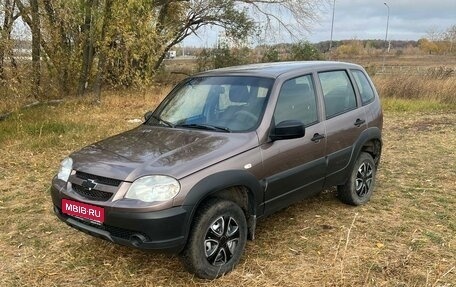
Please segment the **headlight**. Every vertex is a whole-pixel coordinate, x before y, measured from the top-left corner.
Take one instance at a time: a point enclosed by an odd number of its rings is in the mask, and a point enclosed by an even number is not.
[[[173,198],[178,194],[180,190],[180,186],[179,182],[175,179],[167,176],[156,175],[154,176],[147,176],[140,178],[133,182],[126,194],[125,198],[131,199],[135,199],[140,200],[146,202],[165,201],[169,200]]]
[[[72,170],[73,160],[69,157],[67,157],[61,162],[59,171],[57,177],[61,180],[67,182]]]

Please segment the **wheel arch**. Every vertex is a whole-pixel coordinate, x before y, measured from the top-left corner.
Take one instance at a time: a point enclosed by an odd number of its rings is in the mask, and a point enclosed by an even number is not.
[[[357,148],[357,154],[353,160],[352,158],[353,164],[359,156],[360,152],[365,152],[369,153],[373,157],[375,165],[378,167],[380,161],[383,142],[382,141],[381,130],[378,128],[369,128],[365,134],[365,136],[358,141]]]
[[[360,151],[358,154],[358,157],[361,152],[366,152],[370,154],[374,160],[376,167],[378,167],[380,160],[381,156],[382,144],[381,140],[377,139],[371,139],[363,144]]]
[[[350,160],[342,173],[340,173],[336,180],[332,183],[336,185],[341,185],[345,184],[349,174],[353,168],[358,158],[362,152],[368,152],[374,158],[374,162],[377,168],[380,161],[381,151],[382,148],[381,131],[378,127],[372,127],[363,131],[354,144],[352,150]]]
[[[373,157],[375,165],[378,167],[380,161],[382,146],[382,139],[381,130],[376,127],[372,127],[367,129],[362,133],[354,146],[352,153],[352,157],[351,157],[348,170],[352,169],[361,152],[365,152],[369,153]]]
[[[202,204],[208,200],[214,198],[218,198],[232,201],[239,205],[245,214],[248,226],[248,239],[254,239],[254,233],[256,225],[256,220],[259,210],[260,203],[263,201],[263,193],[264,189],[256,178],[249,172],[242,170],[230,170],[213,174],[205,178],[192,187],[187,195],[183,204],[187,206],[193,206],[187,227],[187,237],[194,223],[194,218],[197,211]]]

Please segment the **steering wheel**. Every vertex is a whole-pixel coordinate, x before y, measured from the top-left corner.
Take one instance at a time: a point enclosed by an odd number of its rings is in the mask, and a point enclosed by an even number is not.
[[[251,121],[252,123],[256,123],[258,119],[258,117],[254,114],[246,110],[240,110],[236,112],[235,112],[233,116],[233,117],[237,119],[238,117],[241,119],[243,119]]]

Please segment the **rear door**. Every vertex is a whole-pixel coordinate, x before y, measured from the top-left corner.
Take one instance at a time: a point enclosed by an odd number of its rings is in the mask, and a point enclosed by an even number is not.
[[[326,137],[326,153],[328,166],[327,169],[327,177],[325,183],[325,187],[341,184],[346,181],[347,173],[347,167],[352,156],[353,146],[362,132],[367,127],[364,109],[357,98],[352,80],[346,70],[337,70],[333,71],[326,71],[317,73],[324,101]]]
[[[320,122],[318,111],[319,104],[312,75],[306,75],[290,79],[284,82],[281,88],[274,112],[273,124],[278,124],[283,121],[290,120],[299,120],[305,125],[305,136],[301,138],[275,141],[266,143],[261,146],[266,182],[265,203],[265,213],[269,214],[290,204],[295,201],[312,195],[321,190],[324,180],[326,163],[324,158],[325,152],[324,124]]]

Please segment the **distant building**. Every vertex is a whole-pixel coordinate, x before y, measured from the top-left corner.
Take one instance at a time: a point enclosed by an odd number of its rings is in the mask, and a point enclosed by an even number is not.
[[[169,51],[167,52],[167,56],[165,56],[169,59],[173,59],[176,58],[177,54],[178,53],[174,50]]]

